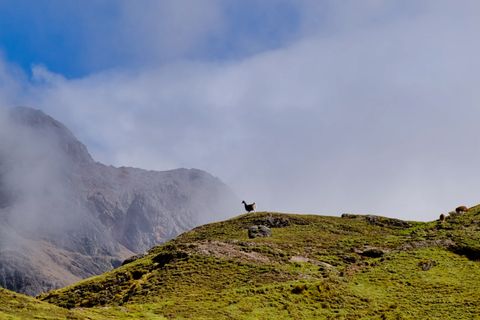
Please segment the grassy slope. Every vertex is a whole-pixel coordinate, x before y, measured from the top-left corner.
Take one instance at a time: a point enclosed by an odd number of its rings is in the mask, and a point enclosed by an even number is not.
[[[269,213],[252,214],[194,229],[163,245],[152,249],[147,256],[110,272],[43,295],[41,299],[62,307],[73,308],[72,316],[88,319],[160,319],[181,318],[208,319],[422,319],[471,319],[480,313],[480,306],[476,291],[480,284],[480,262],[472,261],[480,257],[480,217],[478,208],[474,208],[468,214],[450,219],[442,225],[436,222],[401,224],[394,220],[356,216],[347,218]],[[246,227],[275,220],[288,226],[273,228],[273,237],[248,239]],[[375,258],[362,256],[362,251],[369,247],[381,248],[385,255]],[[429,266],[429,270],[423,271],[421,266]]]
[[[0,319],[4,320],[37,319],[84,319],[81,316],[77,316],[75,310],[69,310],[44,302],[38,300],[28,296],[16,293],[0,288]]]

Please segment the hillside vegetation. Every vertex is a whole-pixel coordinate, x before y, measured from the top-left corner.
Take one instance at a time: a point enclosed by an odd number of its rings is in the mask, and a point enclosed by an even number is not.
[[[348,215],[341,217],[271,213],[266,212],[243,215],[233,219],[196,228],[163,245],[152,248],[146,255],[105,274],[82,281],[74,285],[41,295],[39,299],[62,308],[58,317],[38,319],[60,319],[69,312],[72,319],[366,319],[473,319],[480,314],[478,291],[480,282],[480,231],[479,207],[474,207],[465,214],[449,218],[444,222],[410,222],[374,216]],[[247,228],[253,225],[265,225],[271,228],[273,236],[249,239]],[[11,308],[11,314],[16,314],[16,309]]]
[[[76,310],[69,310],[44,302],[42,302],[32,297],[17,293],[4,289],[0,288],[0,319],[5,320],[30,319],[83,319],[83,317],[76,317]]]

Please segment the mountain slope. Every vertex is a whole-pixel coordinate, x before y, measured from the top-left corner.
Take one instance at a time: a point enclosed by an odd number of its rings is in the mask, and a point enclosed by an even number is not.
[[[86,277],[107,271],[118,265],[126,258],[172,238],[182,232],[202,223],[227,217],[232,207],[238,205],[238,200],[227,186],[218,179],[203,171],[195,169],[179,169],[159,172],[131,168],[106,166],[93,160],[86,148],[64,125],[40,111],[28,108],[14,108],[0,115],[0,286],[16,291],[34,295],[47,290],[64,286]]]
[[[237,218],[196,228],[163,245],[150,250],[148,255],[102,275],[41,296],[42,300],[67,308],[80,308],[85,314],[100,315],[106,319],[127,319],[132,315],[147,314],[152,318],[238,319],[471,319],[480,313],[476,290],[480,285],[480,264],[476,261],[480,256],[480,208],[475,207],[465,215],[452,217],[444,223],[436,222],[425,223],[404,221],[374,216],[345,215],[340,217],[263,213],[244,215]],[[247,228],[254,225],[272,226],[272,237],[248,239]]]
[[[77,320],[84,319],[84,317],[76,316],[77,311],[71,310],[67,310],[48,303],[42,302],[29,296],[27,296],[0,288],[0,319],[5,320],[10,320],[31,319],[35,316],[35,319],[64,319]]]

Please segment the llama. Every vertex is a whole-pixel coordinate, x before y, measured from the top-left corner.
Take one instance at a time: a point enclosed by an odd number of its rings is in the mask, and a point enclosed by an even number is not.
[[[256,207],[256,203],[255,202],[251,204],[248,204],[244,201],[241,202],[245,205],[244,206],[246,211],[250,213],[251,211],[255,211]]]

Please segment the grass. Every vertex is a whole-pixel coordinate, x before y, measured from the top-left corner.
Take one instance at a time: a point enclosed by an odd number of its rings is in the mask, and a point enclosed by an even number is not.
[[[480,256],[480,223],[479,208],[474,208],[467,214],[449,219],[444,223],[403,222],[393,219],[364,216],[333,217],[271,213],[260,213],[244,215],[225,221],[198,227],[163,245],[151,249],[147,256],[107,273],[40,296],[43,302],[27,297],[12,297],[12,301],[27,299],[39,308],[38,314],[51,308],[52,319],[323,319],[474,319],[480,311],[475,292],[480,285],[480,264],[476,261]],[[272,224],[272,237],[249,239],[246,228],[255,224]],[[8,314],[13,319],[22,319],[20,311],[11,306],[0,308],[0,317]],[[372,248],[381,254],[375,255],[366,254]]]
[[[354,276],[349,283],[348,291],[355,294],[369,299],[371,307],[367,310],[369,315],[378,315],[388,319],[474,319],[479,313],[480,309],[478,305],[477,289],[480,277],[480,269],[477,263],[443,249],[435,248],[429,248],[413,251],[399,253],[387,261]],[[430,270],[424,271],[419,267],[427,261],[435,261],[435,265]]]
[[[72,310],[67,310],[45,302],[43,302],[28,296],[16,293],[0,288],[0,319],[4,320],[37,319],[83,319],[76,316],[76,312]]]

